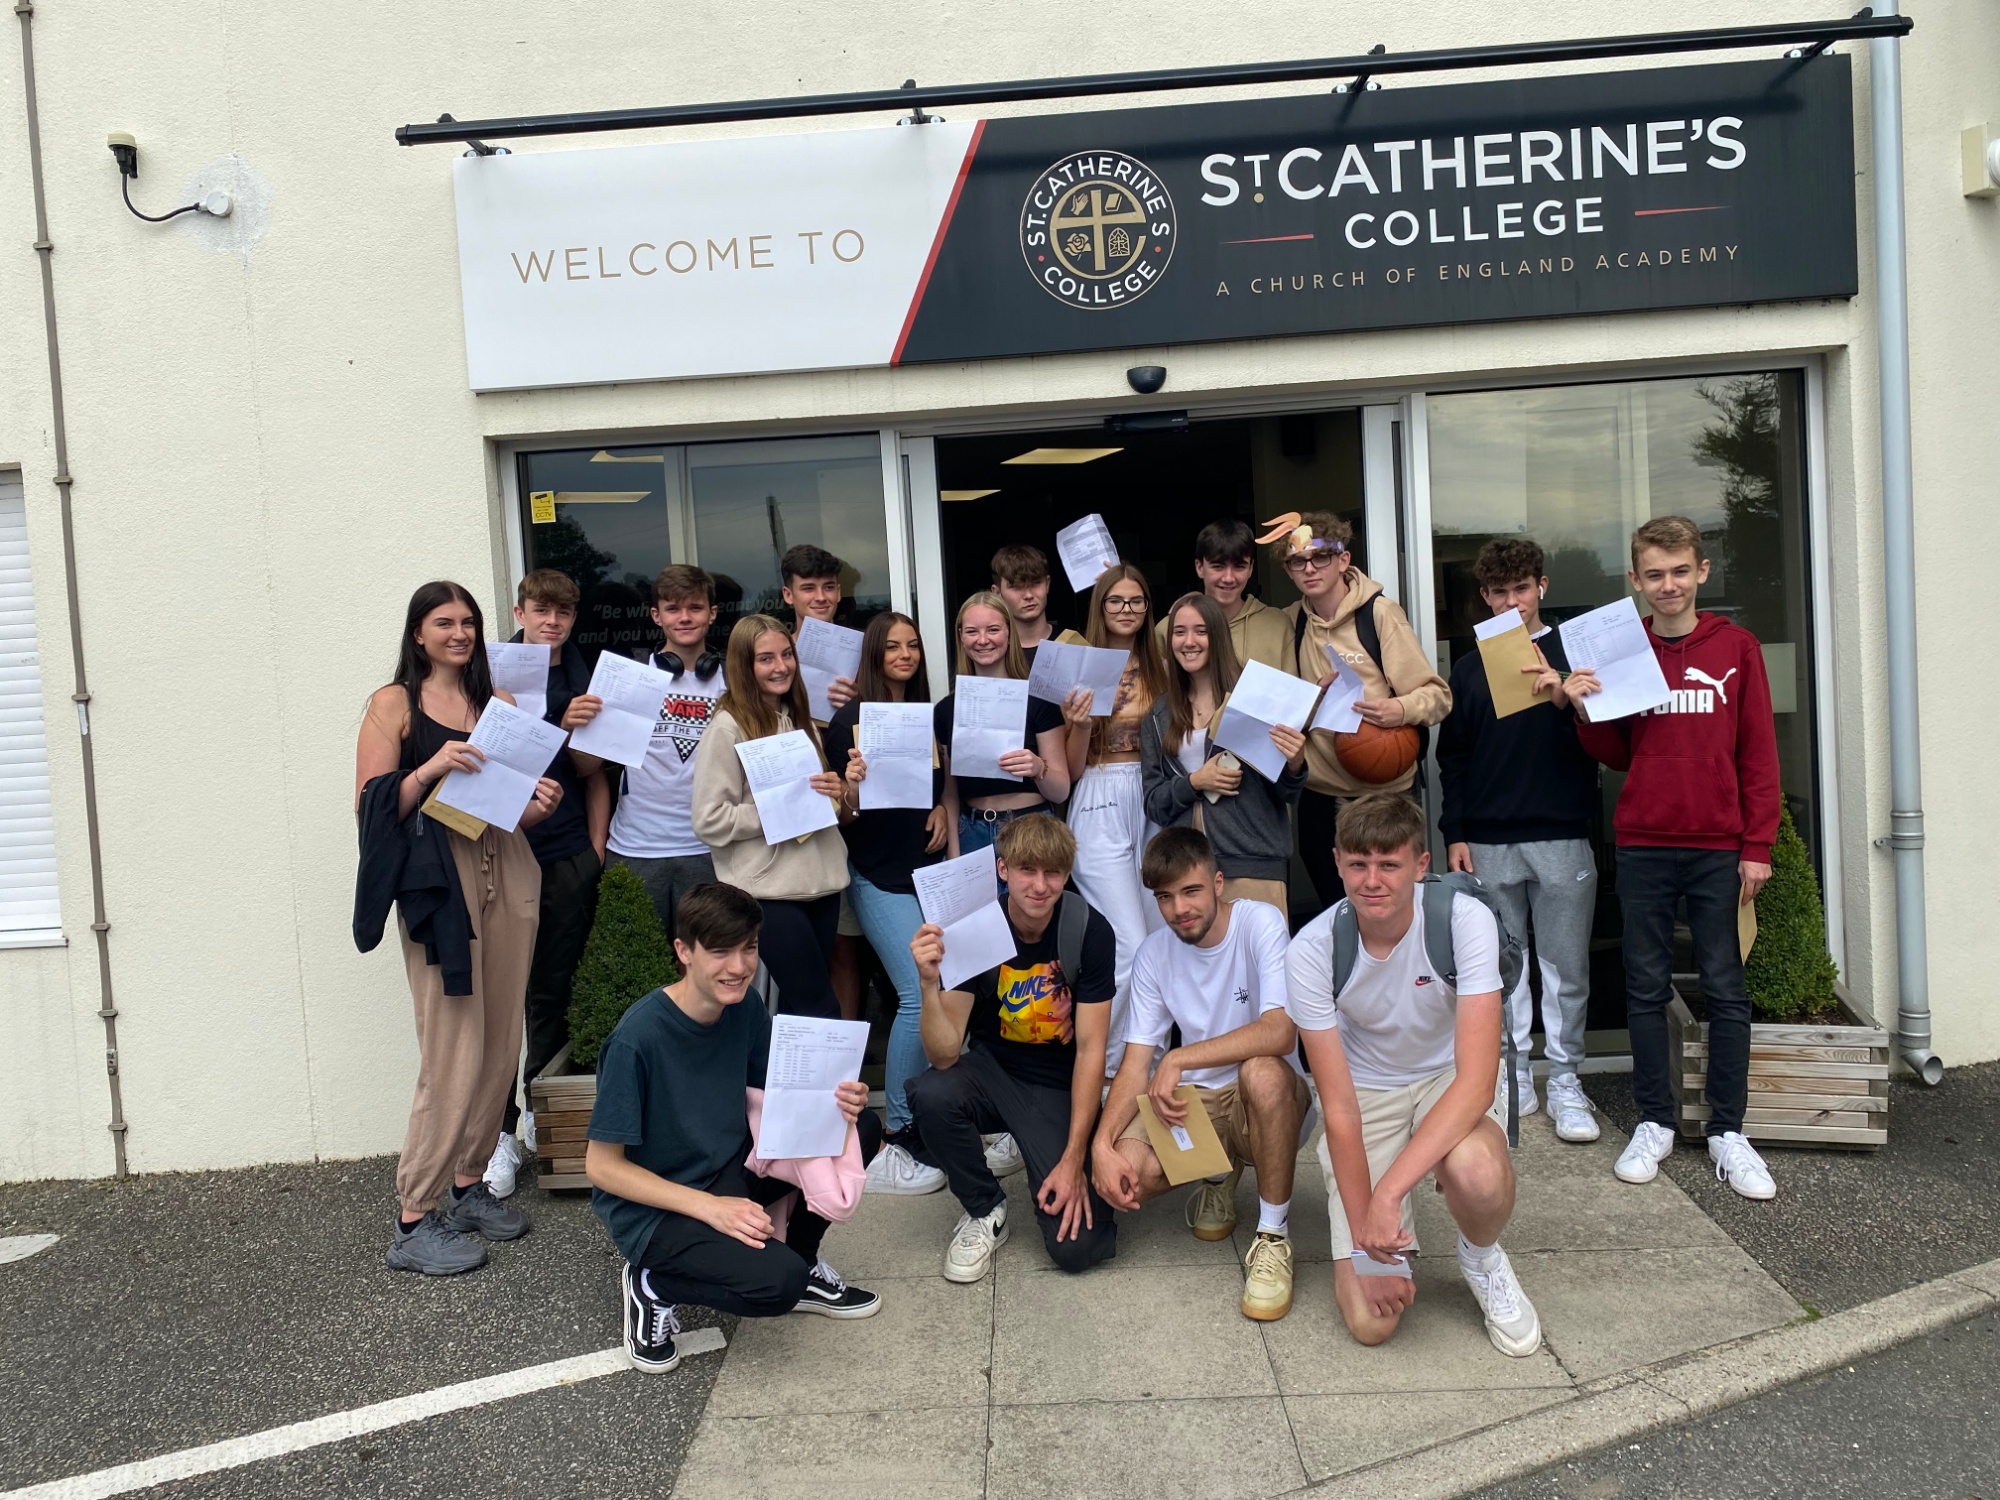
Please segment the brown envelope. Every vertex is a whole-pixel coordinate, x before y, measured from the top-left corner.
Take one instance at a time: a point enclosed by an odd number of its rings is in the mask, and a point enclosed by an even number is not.
[[[483,836],[488,826],[484,821],[438,800],[438,791],[442,784],[442,778],[421,806],[421,811],[439,823],[469,839],[476,840]]]
[[[1180,1145],[1173,1128],[1163,1123],[1153,1109],[1150,1098],[1142,1094],[1138,1101],[1139,1117],[1169,1183],[1178,1186],[1195,1180],[1228,1173],[1233,1167],[1195,1086],[1183,1084],[1176,1089],[1176,1096],[1188,1105],[1187,1120],[1180,1129],[1190,1143],[1186,1149]]]
[[[1517,627],[1477,641],[1477,645],[1492,696],[1496,718],[1503,718],[1546,701],[1533,693],[1534,678],[1523,671],[1525,667],[1540,666],[1540,658],[1524,626]]]
[[[1739,891],[1738,929],[1740,957],[1747,961],[1756,940],[1758,929],[1755,901],[1741,903]]]

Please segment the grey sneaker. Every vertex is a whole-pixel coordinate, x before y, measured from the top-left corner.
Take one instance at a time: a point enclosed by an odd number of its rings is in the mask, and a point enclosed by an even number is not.
[[[458,1233],[447,1226],[437,1211],[425,1215],[414,1228],[406,1232],[398,1225],[392,1233],[392,1241],[385,1258],[388,1268],[438,1276],[464,1273],[486,1264],[487,1250],[477,1237]]]
[[[529,1231],[531,1224],[525,1212],[494,1197],[486,1183],[482,1181],[469,1189],[464,1194],[441,1205],[441,1213],[445,1226],[462,1234],[477,1235],[489,1241],[508,1241],[520,1238]]]

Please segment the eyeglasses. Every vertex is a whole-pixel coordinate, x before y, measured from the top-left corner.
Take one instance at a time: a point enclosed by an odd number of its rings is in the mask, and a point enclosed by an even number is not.
[[[1147,607],[1147,601],[1144,597],[1135,598],[1109,597],[1104,602],[1104,608],[1107,613],[1143,613]]]
[[[1284,562],[1285,570],[1292,573],[1300,573],[1310,571],[1321,571],[1334,565],[1340,554],[1332,549],[1325,549],[1301,556],[1287,557]]]

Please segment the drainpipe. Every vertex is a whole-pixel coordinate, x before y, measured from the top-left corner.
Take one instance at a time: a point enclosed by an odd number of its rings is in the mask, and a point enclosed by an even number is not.
[[[1934,1087],[1943,1077],[1943,1062],[1931,1051],[1921,785],[1908,320],[1907,311],[1900,56],[1896,39],[1878,39],[1870,42],[1870,68],[1878,344],[1878,378],[1892,803],[1890,835],[1874,842],[1894,855],[1899,1008],[1897,1028],[1902,1057],[1923,1083]],[[1876,0],[1877,15],[1896,15],[1898,0]]]
[[[52,429],[57,471],[53,479],[59,493],[69,630],[75,687],[72,696],[78,717],[93,908],[91,928],[95,936],[100,987],[100,1015],[104,1028],[116,1178],[129,1175],[116,1022],[119,1013],[115,1003],[109,948],[93,748],[89,719],[90,700],[80,611],[70,472],[49,231],[45,196],[32,39],[33,0],[17,0],[14,9],[20,21],[27,132],[36,227],[35,249],[39,258],[52,406]]]

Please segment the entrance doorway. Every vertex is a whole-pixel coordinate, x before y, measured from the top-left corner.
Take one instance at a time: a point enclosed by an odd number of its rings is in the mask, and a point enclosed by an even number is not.
[[[1361,411],[1352,409],[1194,422],[1173,429],[1127,432],[1074,428],[938,438],[935,446],[946,607],[952,612],[967,595],[991,586],[990,558],[1003,545],[1032,544],[1049,556],[1054,574],[1049,613],[1056,626],[1081,628],[1088,601],[1071,591],[1056,559],[1055,533],[1093,511],[1104,516],[1122,560],[1138,565],[1146,576],[1157,611],[1199,585],[1192,568],[1195,538],[1203,526],[1220,519],[1240,518],[1253,526],[1284,511],[1329,510],[1354,526],[1357,555],[1367,567]],[[1282,570],[1260,555],[1252,593],[1277,608],[1298,597]]]

